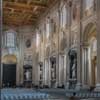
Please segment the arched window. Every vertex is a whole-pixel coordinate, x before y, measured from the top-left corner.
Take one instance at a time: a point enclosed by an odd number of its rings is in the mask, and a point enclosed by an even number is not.
[[[7,31],[5,35],[5,46],[8,48],[14,48],[15,46],[16,40],[15,36],[15,32],[11,31]]]

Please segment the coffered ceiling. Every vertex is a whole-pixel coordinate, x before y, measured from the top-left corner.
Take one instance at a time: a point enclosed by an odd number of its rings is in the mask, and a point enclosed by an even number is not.
[[[23,25],[28,25],[32,24],[31,25],[36,23],[36,22],[40,16],[40,15],[44,13],[48,7],[50,3],[51,2],[54,0],[3,0],[3,24],[10,25],[14,25],[18,26]]]

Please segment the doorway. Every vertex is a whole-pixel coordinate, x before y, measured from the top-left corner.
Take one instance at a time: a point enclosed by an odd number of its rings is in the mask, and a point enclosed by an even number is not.
[[[3,87],[15,87],[16,85],[16,64],[3,64]]]

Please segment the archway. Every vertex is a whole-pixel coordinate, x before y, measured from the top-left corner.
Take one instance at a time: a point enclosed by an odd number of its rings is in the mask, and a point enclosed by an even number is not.
[[[2,83],[3,87],[12,87],[16,86],[16,69],[17,59],[15,55],[5,55],[2,59]]]
[[[85,75],[84,73],[85,77],[85,80],[87,84],[88,85],[92,88],[94,88],[96,85],[96,74],[97,68],[96,64],[97,58],[97,46],[96,31],[96,25],[92,23],[90,23],[86,26],[83,37],[84,45],[84,63]]]

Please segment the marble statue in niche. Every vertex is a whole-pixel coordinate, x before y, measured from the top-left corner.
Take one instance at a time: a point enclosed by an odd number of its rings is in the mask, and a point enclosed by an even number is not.
[[[55,57],[51,57],[50,59],[51,65],[51,79],[52,81],[56,79],[56,58]]]
[[[77,52],[75,48],[71,48],[68,53],[70,63],[69,67],[70,65],[70,69],[69,82],[69,89],[75,89],[77,81]]]
[[[25,78],[27,81],[31,79],[31,72],[28,70],[26,70],[25,74]]]
[[[43,62],[41,62],[39,63],[40,71],[40,83],[39,81],[40,87],[42,85],[43,81]]]
[[[76,50],[72,49],[70,49],[68,53],[69,58],[70,62],[70,79],[76,79],[77,77],[77,54]]]
[[[51,79],[53,80],[56,79],[55,72],[55,65],[56,67],[55,63],[52,63],[51,75]]]

